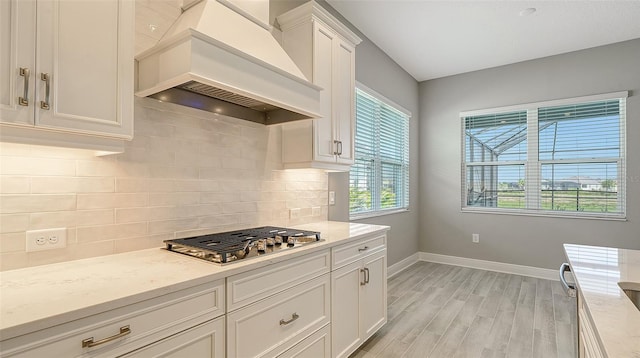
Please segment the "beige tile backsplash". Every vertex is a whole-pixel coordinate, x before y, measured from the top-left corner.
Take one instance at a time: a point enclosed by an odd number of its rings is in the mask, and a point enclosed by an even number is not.
[[[319,170],[281,170],[280,129],[226,117],[217,117],[205,112],[146,99],[136,99],[135,138],[126,144],[126,152],[116,155],[97,157],[86,151],[63,148],[40,147],[0,142],[0,271],[160,246],[163,240],[174,238],[260,225],[294,225],[327,219],[327,173]],[[25,248],[26,230],[66,227],[68,246],[63,249],[26,253]],[[300,208],[300,219],[288,219],[291,208]],[[320,215],[312,216],[312,207],[321,207]]]

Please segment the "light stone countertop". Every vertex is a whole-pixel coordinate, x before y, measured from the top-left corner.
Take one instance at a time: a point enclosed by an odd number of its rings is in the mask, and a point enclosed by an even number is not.
[[[221,265],[156,248],[53,264],[0,272],[0,340],[4,340],[152,298],[282,261],[292,257],[319,251],[366,235],[389,230],[388,226],[335,222],[321,222],[296,226],[296,228],[321,232],[322,241],[318,243],[225,265]]]
[[[564,249],[577,284],[583,296],[586,309],[593,322],[601,343],[608,357],[640,357],[640,310],[634,306],[617,284],[624,281],[629,287],[640,290],[640,250],[633,250],[569,244],[565,244]]]

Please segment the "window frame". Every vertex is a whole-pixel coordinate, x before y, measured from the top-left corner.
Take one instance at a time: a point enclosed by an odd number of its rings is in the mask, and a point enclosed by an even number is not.
[[[406,139],[407,153],[406,164],[403,159],[400,164],[403,171],[406,166],[405,174],[407,178],[401,183],[403,191],[404,195],[402,207],[397,207],[385,209],[381,208],[381,200],[380,196],[382,187],[382,164],[389,162],[380,156],[380,142],[376,143],[376,148],[374,157],[372,160],[377,163],[374,170],[375,183],[376,187],[371,194],[372,210],[356,212],[351,212],[351,201],[349,201],[349,216],[350,220],[354,220],[380,216],[409,211],[410,199],[410,130],[412,114],[403,107],[372,89],[357,81],[354,90],[354,107],[357,111],[358,90],[363,92],[377,101],[390,107],[406,116]],[[356,139],[357,135],[354,130],[354,163],[358,159],[356,147],[357,143]],[[357,121],[357,114],[354,113],[354,122]],[[357,131],[357,123],[353,124]],[[349,184],[349,191],[351,191],[351,184]],[[351,170],[350,172],[350,183],[351,181]]]
[[[468,213],[486,213],[493,214],[535,216],[626,221],[626,165],[627,157],[626,104],[628,90],[610,93],[528,103],[515,105],[459,112],[461,141],[461,212]],[[549,107],[575,105],[616,99],[621,100],[620,117],[620,155],[617,159],[618,169],[618,200],[622,212],[614,214],[605,214],[594,212],[566,211],[540,210],[542,165],[568,163],[576,164],[581,163],[589,163],[590,159],[585,158],[564,160],[560,159],[539,159],[538,108]],[[467,172],[466,144],[465,121],[466,117],[497,114],[518,111],[527,111],[527,117],[526,127],[527,151],[526,159],[522,161],[500,161],[498,165],[518,164],[524,162],[525,196],[525,209],[480,207],[467,206]],[[590,161],[600,163],[604,158]],[[471,165],[483,165],[479,161]],[[488,165],[497,165],[489,161]]]

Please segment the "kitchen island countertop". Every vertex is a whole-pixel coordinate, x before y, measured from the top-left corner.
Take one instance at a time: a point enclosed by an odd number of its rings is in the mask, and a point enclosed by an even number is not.
[[[565,244],[564,249],[577,285],[583,297],[587,313],[593,322],[600,342],[608,357],[640,357],[640,310],[636,308],[617,284],[622,281],[629,287],[640,290],[640,250],[633,250],[569,244]]]
[[[327,221],[295,226],[296,228],[321,232],[322,241],[316,244],[303,246],[295,249],[236,262],[224,266],[157,248],[129,252],[86,259],[0,272],[0,340],[7,339],[145,300],[286,260],[290,258],[326,249],[352,239],[379,232],[384,232],[390,228],[385,226]]]

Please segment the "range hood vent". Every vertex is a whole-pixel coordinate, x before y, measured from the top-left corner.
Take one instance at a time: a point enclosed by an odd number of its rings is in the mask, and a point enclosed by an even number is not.
[[[156,99],[268,125],[297,120],[319,117],[321,88],[309,82],[264,25],[260,25],[253,19],[244,15],[234,7],[226,6],[227,0],[204,0],[185,11],[157,45],[138,55],[138,96]]]
[[[266,111],[276,109],[277,107],[246,97],[222,89],[209,86],[192,81],[185,84],[178,86],[177,87],[188,91],[219,99],[228,102],[241,106],[260,111]]]

